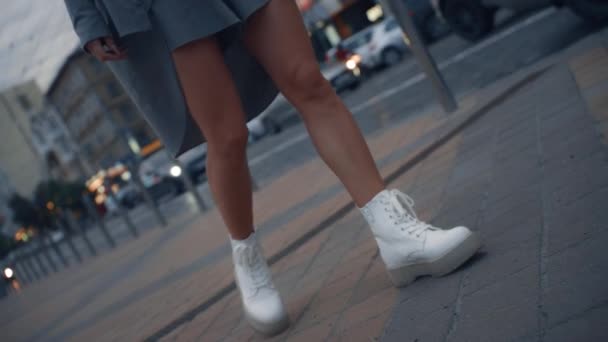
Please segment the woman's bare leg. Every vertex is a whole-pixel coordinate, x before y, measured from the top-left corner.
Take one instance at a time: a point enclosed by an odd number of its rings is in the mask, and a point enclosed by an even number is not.
[[[245,30],[245,40],[248,49],[264,67],[286,97],[300,112],[315,146],[322,158],[343,183],[358,206],[362,207],[377,194],[386,188],[360,130],[349,111],[321,73],[302,19],[294,1],[272,0],[267,5],[250,17]]]
[[[213,38],[205,38],[177,48],[172,54],[188,106],[194,118],[207,140],[207,173],[212,194],[232,238],[238,240],[246,239],[253,231],[252,199],[251,180],[246,158],[246,148],[248,137],[244,112],[230,73],[224,62],[222,52]]]

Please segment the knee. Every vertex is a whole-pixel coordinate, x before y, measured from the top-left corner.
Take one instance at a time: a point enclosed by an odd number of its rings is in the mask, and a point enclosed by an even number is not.
[[[212,134],[207,136],[207,148],[209,157],[227,161],[239,159],[238,160],[242,159],[245,154],[248,141],[248,132],[247,128],[244,124],[226,129],[218,127]]]
[[[310,62],[306,62],[294,63],[289,69],[287,73],[287,96],[298,102],[296,105],[312,101],[318,101],[326,97],[332,91],[331,87],[320,71],[318,64],[314,61]]]

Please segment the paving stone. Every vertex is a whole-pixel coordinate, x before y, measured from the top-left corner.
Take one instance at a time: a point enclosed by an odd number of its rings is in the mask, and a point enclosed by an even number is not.
[[[518,337],[527,335],[538,330],[538,321],[537,317],[539,276],[537,267],[528,267],[500,281],[467,295],[463,296],[460,311],[454,331],[450,336],[450,340],[459,341],[509,341],[518,340]]]
[[[552,211],[546,218],[546,228],[549,233],[547,243],[547,254],[551,255],[571,246],[580,243],[585,240],[594,238],[598,234],[607,229],[608,215],[608,210],[605,210],[605,202],[608,197],[608,188],[593,192],[566,206],[561,206]]]
[[[295,342],[304,342],[321,341],[325,340],[332,330],[338,315],[334,315],[334,319],[330,319],[322,321],[321,322],[306,329],[301,330],[295,334],[288,337],[286,341]]]
[[[350,329],[355,326],[391,310],[396,302],[398,292],[396,288],[390,287],[368,298],[364,301],[347,308],[343,313],[339,321],[335,331],[338,334]]]
[[[606,317],[608,317],[608,305],[605,304],[601,306],[593,308],[576,317],[570,319],[548,329],[544,337],[544,341],[559,342],[584,341],[608,341],[608,329],[606,329]]]
[[[441,308],[429,313],[423,314],[418,313],[413,310],[401,311],[395,312],[391,320],[385,328],[384,334],[380,341],[391,342],[418,342],[427,341],[431,342],[438,341],[443,341],[449,329],[453,314],[450,306],[446,308]]]
[[[582,313],[595,305],[608,301],[608,291],[606,291],[606,284],[608,277],[605,271],[608,264],[608,255],[605,251],[605,247],[608,243],[608,231],[604,231],[593,238],[571,247],[546,259],[546,287],[543,294],[544,302],[543,306],[548,316],[548,326],[552,325]]]
[[[384,329],[386,323],[390,317],[390,313],[388,311],[378,316],[370,319],[339,334],[330,337],[329,339],[333,341],[354,342],[358,341],[367,342],[379,341]]]
[[[479,256],[475,258],[469,268],[467,276],[463,282],[463,293],[468,294],[496,282],[503,281],[508,278],[526,268],[533,267],[539,263],[539,254],[538,250],[540,242],[540,218],[534,218],[523,223],[512,227],[497,234],[488,234],[484,229],[487,227],[481,227],[483,246]]]

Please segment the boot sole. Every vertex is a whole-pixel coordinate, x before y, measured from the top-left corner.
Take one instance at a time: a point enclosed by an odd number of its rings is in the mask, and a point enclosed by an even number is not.
[[[399,268],[388,270],[389,275],[393,283],[397,287],[403,287],[410,284],[418,277],[428,275],[435,277],[439,277],[452,272],[475,254],[481,246],[481,240],[477,233],[471,233],[463,242],[441,257],[431,262],[407,265]]]
[[[245,313],[246,319],[253,328],[257,331],[269,337],[275,336],[285,331],[289,327],[290,323],[289,317],[286,315],[280,320],[276,322],[268,323],[258,321],[254,318],[250,316],[246,311]]]

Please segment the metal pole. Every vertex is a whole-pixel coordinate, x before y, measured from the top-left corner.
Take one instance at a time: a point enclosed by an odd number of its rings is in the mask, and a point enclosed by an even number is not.
[[[119,213],[123,219],[133,236],[137,238],[139,235],[139,233],[129,216],[128,213],[122,205],[118,200],[115,195],[108,180],[106,180],[105,185],[108,193],[110,197],[114,202],[118,209]]]
[[[40,256],[41,248],[42,250],[39,240],[36,247],[31,253],[35,260],[37,264],[41,274],[41,276],[48,276],[49,272],[43,262]]]
[[[166,227],[168,224],[167,220],[160,210],[156,201],[152,197],[146,188],[141,179],[139,175],[139,167],[138,163],[130,163],[129,168],[131,175],[131,179],[132,179],[142,195],[147,205],[152,211],[156,217],[163,227]]]
[[[100,216],[94,204],[88,195],[84,194],[83,197],[83,201],[88,212],[94,219],[96,223],[100,229],[108,244],[112,249],[117,245],[107,229],[104,219]]]
[[[32,260],[33,256],[31,251],[30,251],[26,253],[25,252],[24,259],[28,266],[33,276],[32,281],[40,279],[41,277],[40,273],[36,268],[33,261]]]
[[[26,283],[31,283],[34,279],[31,268],[31,265],[28,264],[21,250],[16,248],[15,252],[17,256],[17,262],[21,271],[24,275],[24,280],[26,280],[25,284]]]
[[[47,235],[49,234],[45,233],[42,238],[38,241],[41,249],[42,253],[44,253],[46,260],[53,270],[54,272],[58,272],[59,268],[57,266],[50,253],[49,252],[49,247],[45,240],[49,236]],[[51,244],[52,247],[55,247],[55,244]],[[62,258],[62,261],[65,261],[65,258]],[[57,252],[57,249],[55,249],[55,252]],[[57,254],[61,256],[63,255],[61,254]],[[50,237],[49,240],[51,240]]]
[[[66,228],[63,224],[59,223],[57,223],[61,230],[64,234],[64,238],[68,246],[79,263],[82,263],[82,257],[75,245],[72,238],[72,234],[73,230],[70,227],[66,229]]]
[[[423,42],[413,21],[409,14],[409,10],[404,0],[385,0],[398,22],[402,29],[406,34],[410,41],[410,47],[419,64],[431,82],[439,100],[446,112],[453,112],[459,108],[454,96],[440,73],[434,60]]]
[[[179,159],[173,157],[169,151],[165,149],[166,152],[169,158],[174,161],[177,166],[182,170],[182,178],[187,189],[194,198],[200,211],[204,211],[207,209],[205,204],[202,198],[196,188],[187,170]]]
[[[55,252],[56,256],[57,255],[64,267],[68,267],[70,265],[69,264],[65,256],[58,245],[57,244],[48,233],[45,233],[44,238],[45,236],[45,241],[48,237],[48,243]],[[50,259],[50,255],[48,255],[49,261],[52,265],[53,269],[57,270],[57,269],[54,263],[55,262]],[[63,235],[67,237],[65,230]]]
[[[92,256],[97,256],[97,251],[88,237],[87,233],[83,226],[79,225],[76,221],[72,212],[67,210],[65,216],[68,226],[70,227],[70,231],[74,232],[78,229],[89,251]]]

